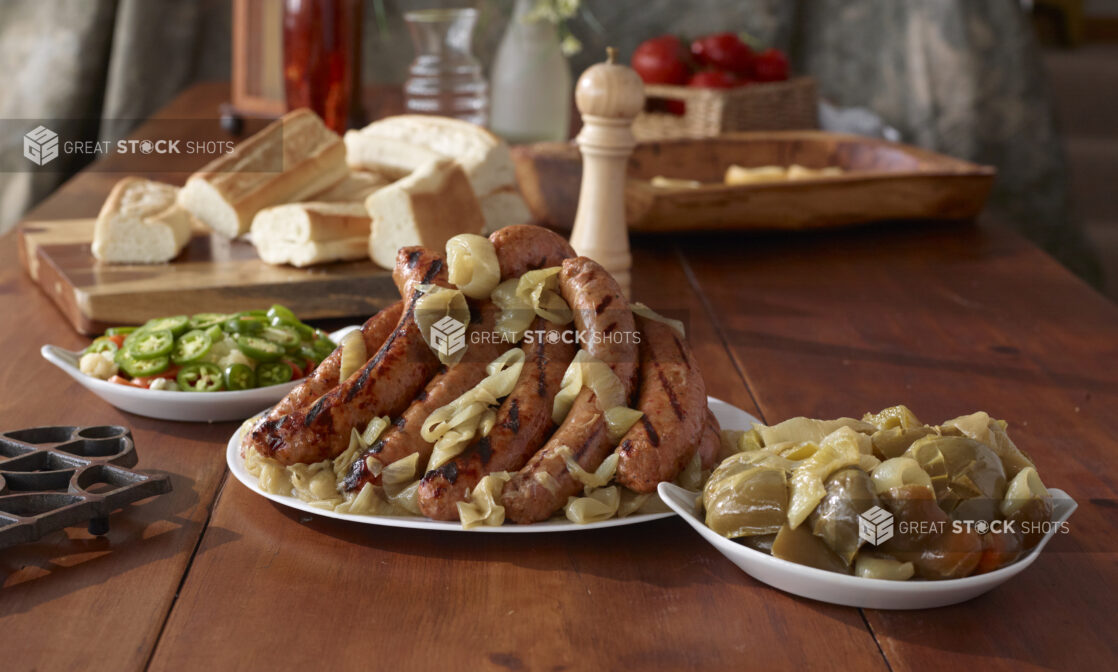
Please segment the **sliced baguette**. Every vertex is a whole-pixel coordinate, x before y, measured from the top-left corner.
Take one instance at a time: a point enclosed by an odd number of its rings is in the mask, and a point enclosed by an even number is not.
[[[487,236],[497,230],[510,225],[527,224],[532,221],[532,216],[524,200],[516,187],[510,186],[496,191],[479,199],[479,203],[485,222],[485,227],[483,233]]]
[[[381,188],[389,184],[389,180],[379,174],[365,171],[350,171],[342,181],[322,192],[316,194],[305,200],[309,202],[326,203],[361,203],[370,195]]]
[[[179,189],[174,186],[140,178],[128,177],[119,181],[111,191],[96,220],[91,250],[96,259],[110,263],[160,263],[169,261],[179,254],[190,238],[192,223],[192,216],[175,202]]]
[[[384,268],[394,268],[396,251],[403,246],[420,245],[437,250],[444,250],[447,239],[461,233],[481,234],[485,223],[478,201],[462,168],[453,159],[439,159],[418,168],[408,176],[374,193],[366,199],[365,206],[372,220],[372,229],[368,241],[368,254],[373,261]]]
[[[363,259],[367,256],[370,231],[370,218],[363,203],[339,203],[312,202],[280,205],[261,210],[255,217],[251,229],[251,240],[262,260],[271,264],[288,264],[301,267],[341,260]]]
[[[515,170],[507,144],[487,130],[474,124],[452,118],[422,115],[399,115],[377,121],[362,129],[346,133],[347,160],[352,168],[377,171],[393,177],[403,176],[439,157],[453,158],[460,163],[476,195],[483,196],[515,183]]]
[[[214,231],[234,238],[247,232],[256,213],[265,207],[303,200],[336,184],[346,176],[345,146],[337,134],[326,127],[318,116],[305,108],[287,114],[238,146],[229,154],[215,160],[190,177],[179,195],[179,203]]]

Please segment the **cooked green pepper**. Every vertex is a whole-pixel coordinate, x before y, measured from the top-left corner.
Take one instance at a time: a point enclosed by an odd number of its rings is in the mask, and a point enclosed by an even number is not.
[[[320,363],[326,357],[322,357],[310,344],[302,344],[298,350],[298,355],[304,359],[314,363],[316,365]]]
[[[137,359],[152,359],[170,354],[174,346],[174,337],[171,331],[167,329],[145,329],[132,334],[126,341],[124,349],[133,357]]]
[[[291,366],[284,362],[271,362],[262,364],[257,369],[256,374],[259,385],[263,387],[280,384],[290,381],[294,375]]]
[[[115,353],[119,348],[115,342],[106,336],[102,336],[97,338],[88,346],[83,350],[81,354],[108,352],[111,353]]]
[[[280,345],[259,337],[243,334],[235,334],[234,340],[239,350],[247,356],[262,362],[272,362],[277,360],[285,354],[285,349]]]
[[[256,387],[255,374],[252,368],[242,363],[234,363],[224,369],[224,380],[226,389],[231,390],[244,390]]]
[[[167,370],[170,365],[170,358],[166,356],[161,356],[149,359],[139,359],[135,357],[126,349],[117,350],[115,357],[116,363],[131,377],[135,378],[148,377],[160,374]]]
[[[190,319],[190,325],[191,329],[207,329],[212,326],[220,324],[230,317],[229,315],[221,313],[201,313],[193,315]]]
[[[105,334],[106,336],[121,335],[127,335],[132,333],[138,329],[134,326],[119,326],[117,327],[112,327],[106,330]]]
[[[211,349],[213,342],[204,330],[195,329],[184,334],[176,341],[171,357],[173,362],[180,365],[194,362],[204,357]]]
[[[154,331],[167,330],[171,332],[173,336],[178,336],[185,332],[189,326],[190,322],[188,317],[184,315],[170,317],[150,319],[143,327],[144,330]]]
[[[206,362],[187,364],[180,370],[176,379],[179,386],[183,391],[204,392],[220,391],[223,387],[223,373],[216,365]]]
[[[271,321],[277,318],[292,322],[298,322],[297,318],[291,310],[284,306],[275,303],[267,312],[266,315]]]
[[[226,320],[223,324],[224,331],[231,334],[258,334],[264,329],[265,323],[262,319],[258,319],[251,316],[246,316],[239,314]]]
[[[298,333],[293,329],[285,327],[269,326],[262,331],[260,335],[264,338],[280,345],[286,349],[296,347],[300,344],[301,340]]]

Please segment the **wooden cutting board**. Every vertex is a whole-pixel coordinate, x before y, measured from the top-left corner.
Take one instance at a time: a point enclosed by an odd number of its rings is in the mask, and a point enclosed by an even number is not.
[[[195,231],[185,250],[171,263],[151,265],[110,265],[97,261],[90,252],[95,219],[29,221],[21,227],[19,238],[21,263],[79,333],[91,335],[115,325],[139,324],[154,317],[205,312],[232,312],[254,308],[266,308],[276,302],[290,307],[301,319],[352,317],[363,320],[399,297],[389,272],[367,260],[329,264],[305,269],[263,264],[250,242],[229,240],[200,229]]]

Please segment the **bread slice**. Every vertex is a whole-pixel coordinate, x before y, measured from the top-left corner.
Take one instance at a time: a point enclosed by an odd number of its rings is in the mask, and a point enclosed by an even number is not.
[[[192,226],[192,218],[188,212],[177,204],[176,199],[179,189],[174,186],[140,178],[128,177],[119,181],[111,191],[96,220],[91,252],[99,260],[111,263],[160,263],[169,261],[179,254],[189,239]]]
[[[515,169],[507,144],[487,130],[474,124],[452,118],[422,115],[399,115],[377,121],[360,130],[346,132],[347,161],[352,168],[377,171],[392,177],[405,175],[439,157],[453,158],[460,163],[476,195],[483,196],[515,183]]]
[[[287,114],[239,145],[230,153],[215,160],[190,177],[179,195],[179,203],[214,231],[234,238],[247,232],[256,213],[265,207],[303,200],[336,184],[346,176],[345,146],[337,134],[327,128],[319,117],[309,110],[301,109]]]
[[[488,235],[505,226],[531,223],[532,216],[518,189],[512,185],[498,190],[479,199],[479,203],[485,222],[484,234]]]
[[[439,159],[418,168],[408,176],[374,193],[366,199],[365,206],[372,219],[372,230],[368,240],[368,254],[373,261],[384,268],[394,268],[396,251],[403,246],[420,245],[436,250],[444,250],[447,239],[461,233],[481,234],[485,223],[478,201],[462,168],[453,159]]]
[[[341,203],[310,202],[279,205],[262,210],[255,216],[251,229],[251,240],[262,260],[271,264],[288,264],[301,267],[341,260],[363,259],[367,257],[370,232],[370,217],[362,202]]]
[[[306,200],[310,202],[331,203],[356,203],[360,204],[370,195],[381,188],[389,184],[389,180],[379,174],[365,171],[350,171],[342,181],[324,191],[314,195]]]

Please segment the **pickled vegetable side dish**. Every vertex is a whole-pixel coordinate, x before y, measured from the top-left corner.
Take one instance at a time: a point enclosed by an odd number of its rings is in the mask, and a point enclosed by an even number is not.
[[[701,499],[707,526],[721,535],[775,557],[824,570],[881,580],[950,579],[992,571],[1014,561],[1042,540],[1052,519],[1053,501],[1030,458],[1009,439],[1006,423],[980,411],[933,426],[921,423],[906,406],[896,406],[856,419],[819,420],[799,417],[771,426],[756,425],[750,431],[723,431],[721,461],[706,482]]]
[[[245,311],[233,314],[205,313],[152,319],[140,327],[113,327],[96,339],[82,352],[79,367],[82,373],[114,383],[154,390],[204,392],[244,390],[280,384],[306,376],[335,349],[336,345],[327,334],[300,321],[285,306],[273,305],[270,309]]]

